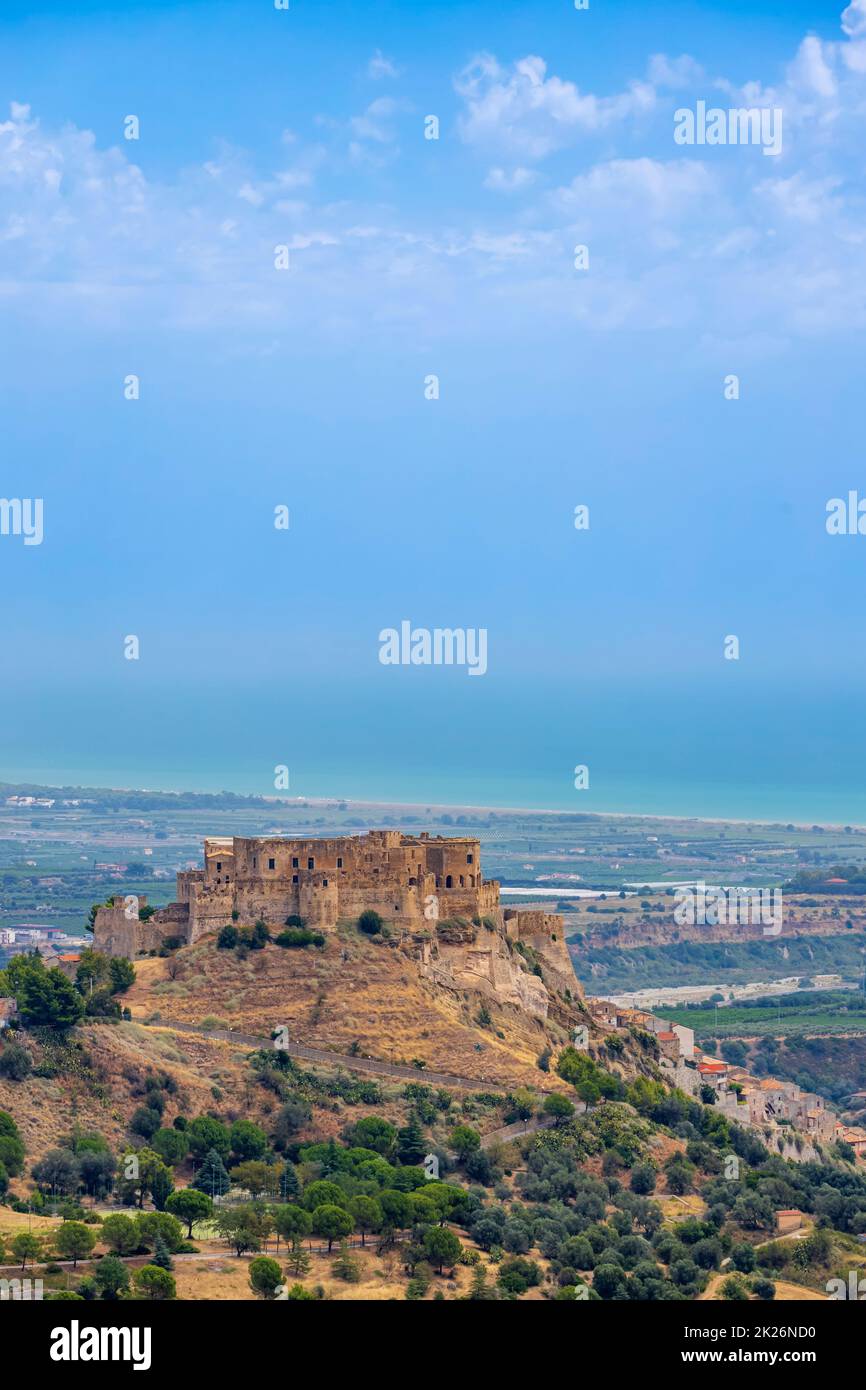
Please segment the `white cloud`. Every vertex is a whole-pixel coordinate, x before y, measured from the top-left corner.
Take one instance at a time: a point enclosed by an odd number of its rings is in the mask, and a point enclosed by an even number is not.
[[[571,143],[583,133],[603,129],[636,114],[651,110],[655,100],[654,89],[648,83],[633,82],[625,92],[609,97],[581,93],[575,84],[548,73],[544,59],[530,54],[514,63],[510,69],[503,69],[491,54],[479,54],[457,77],[455,85],[466,106],[458,127],[465,142],[514,150],[527,158],[538,159]]]
[[[659,161],[643,157],[631,160],[614,160],[597,165],[554,194],[556,203],[567,211],[577,210],[584,216],[604,213],[617,216],[629,215],[637,225],[646,220],[673,220],[693,214],[699,204],[718,198],[718,184],[706,165],[696,160]]]
[[[673,59],[664,54],[656,54],[651,57],[648,70],[648,78],[654,87],[676,89],[694,86],[705,78],[703,67],[687,54]]]
[[[831,177],[809,181],[801,171],[788,178],[762,181],[757,187],[756,193],[769,199],[784,216],[808,223],[815,223],[829,219],[831,213],[839,212],[842,207],[841,200],[834,196],[843,181],[839,178]]]
[[[802,88],[807,92],[823,98],[833,98],[837,91],[837,83],[825,52],[824,46],[819,38],[810,34],[802,41],[796,57],[789,70],[789,80],[794,86]]]
[[[841,26],[843,30],[849,37],[858,38],[866,36],[866,0],[851,0],[851,2],[843,12],[841,18]]]
[[[210,327],[247,329],[273,342],[275,333],[355,335],[360,343],[371,324],[398,335],[451,333],[456,321],[480,335],[527,334],[574,320],[594,329],[691,327],[700,335],[744,341],[771,323],[778,337],[860,328],[866,318],[866,261],[862,266],[862,117],[866,107],[866,0],[845,10],[845,38],[829,44],[807,34],[773,90],[756,78],[742,87],[704,73],[690,56],[653,56],[647,80],[606,96],[581,91],[533,55],[508,66],[483,53],[454,80],[462,104],[457,127],[469,150],[443,142],[434,155],[460,169],[477,158],[477,179],[501,200],[472,194],[448,207],[415,196],[426,167],[422,141],[401,160],[395,133],[405,102],[382,96],[355,117],[336,108],[318,118],[319,141],[286,133],[271,168],[224,144],[208,161],[154,181],[135,165],[136,146],[101,149],[86,129],[44,129],[21,102],[0,125],[0,295],[50,326],[64,314],[118,324],[130,316],[195,332]],[[723,89],[739,104],[781,104],[786,119],[783,177],[769,177],[755,151],[680,151],[672,142],[673,91],[695,85],[697,97]],[[591,273],[574,277],[573,246],[585,240],[591,249]],[[276,278],[272,249],[279,243],[292,247],[292,271]],[[551,156],[542,182],[533,162]]]
[[[378,48],[368,63],[367,71],[368,76],[375,80],[386,78],[396,78],[399,74],[399,70]]]
[[[497,167],[491,168],[484,180],[484,186],[489,190],[506,193],[512,193],[528,187],[535,182],[536,176],[534,172],[519,166],[509,171]]]
[[[385,143],[393,137],[390,128],[386,123],[396,110],[396,103],[390,98],[382,97],[370,103],[362,115],[350,119],[350,127],[357,137]]]

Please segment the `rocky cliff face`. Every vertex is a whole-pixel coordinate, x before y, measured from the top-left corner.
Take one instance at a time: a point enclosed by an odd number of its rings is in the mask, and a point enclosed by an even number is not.
[[[546,1020],[552,1011],[560,1015],[568,1008],[568,996],[577,1001],[584,993],[574,974],[562,936],[560,919],[543,913],[513,911],[490,918],[479,924],[462,921],[437,922],[435,931],[413,935],[410,948],[417,960],[421,976],[443,987],[460,992],[471,990],[494,1003],[517,1007],[536,1019]]]

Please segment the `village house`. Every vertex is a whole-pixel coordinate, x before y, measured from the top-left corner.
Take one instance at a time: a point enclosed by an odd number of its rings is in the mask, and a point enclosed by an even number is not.
[[[803,1213],[798,1209],[781,1209],[776,1211],[776,1231],[778,1235],[786,1235],[801,1229],[803,1225]]]

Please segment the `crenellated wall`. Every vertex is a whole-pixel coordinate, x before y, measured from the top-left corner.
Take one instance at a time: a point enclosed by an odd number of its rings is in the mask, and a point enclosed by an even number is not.
[[[245,927],[260,919],[276,931],[295,913],[314,929],[326,930],[371,908],[401,933],[425,973],[457,990],[471,989],[545,1019],[557,996],[583,996],[564,943],[561,918],[536,909],[501,909],[499,883],[482,879],[479,840],[472,838],[411,837],[389,829],[360,835],[322,839],[206,838],[203,867],[177,874],[177,901],[144,923],[129,919],[122,905],[99,909],[96,925],[96,945],[110,954],[131,957],[160,948],[165,936],[178,936],[189,943],[234,921]],[[517,942],[531,949],[532,955],[514,949]]]

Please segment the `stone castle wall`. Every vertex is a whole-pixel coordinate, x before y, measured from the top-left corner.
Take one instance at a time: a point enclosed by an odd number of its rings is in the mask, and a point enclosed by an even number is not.
[[[296,840],[277,838],[208,838],[204,845],[204,867],[177,874],[177,900],[142,923],[127,913],[123,898],[97,912],[94,945],[109,954],[131,957],[159,949],[166,937],[179,937],[189,944],[235,920],[245,926],[260,919],[276,930],[294,913],[315,929],[326,930],[371,908],[401,933],[425,974],[454,989],[474,989],[504,1003],[514,1004],[538,1018],[546,1017],[554,994],[582,995],[564,943],[562,918],[536,909],[502,909],[498,882],[483,880],[478,839],[407,837],[398,831],[375,831],[359,836]],[[531,948],[532,955],[514,949],[518,942]]]

